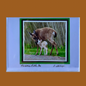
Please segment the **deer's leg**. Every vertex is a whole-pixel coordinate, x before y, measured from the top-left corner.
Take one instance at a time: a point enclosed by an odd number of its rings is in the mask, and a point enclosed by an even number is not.
[[[52,45],[52,47],[50,55],[52,54],[53,47],[55,47],[57,54],[58,56],[57,44],[53,41],[55,40],[50,40],[52,39],[49,40]]]
[[[37,49],[36,56],[38,53],[39,46],[37,44]]]
[[[54,46],[55,45],[52,45],[52,48],[50,54],[51,56]]]
[[[54,45],[56,49],[57,54],[58,56],[58,52],[57,45],[54,41]]]

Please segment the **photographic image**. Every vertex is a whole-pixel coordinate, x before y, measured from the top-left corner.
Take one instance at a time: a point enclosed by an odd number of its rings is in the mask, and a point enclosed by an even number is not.
[[[67,19],[20,19],[20,34],[21,32],[20,36],[21,38],[20,42],[20,46],[23,46],[19,48],[22,48],[20,49],[22,54],[20,58],[20,61],[24,63],[35,63],[33,62],[37,63],[41,62],[42,63],[61,63],[63,62],[68,63],[69,59],[68,46],[69,48],[68,44],[69,46],[68,40],[69,40],[68,36],[69,28],[69,19],[65,18]]]

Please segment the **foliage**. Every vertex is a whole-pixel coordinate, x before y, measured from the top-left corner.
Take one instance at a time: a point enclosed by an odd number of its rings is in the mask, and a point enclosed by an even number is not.
[[[24,53],[27,54],[31,55],[35,55],[37,50],[37,47],[33,48],[29,48],[32,46],[29,45],[24,47],[26,48],[23,50],[25,50]],[[58,56],[63,57],[65,57],[65,47],[64,45],[62,49],[60,48],[58,48],[58,54],[59,52]],[[52,56],[57,56],[55,46],[52,53]],[[48,48],[48,56],[49,56],[51,49],[50,45]],[[44,50],[42,48],[42,55],[44,55]],[[38,51],[38,56],[40,53],[40,48]]]

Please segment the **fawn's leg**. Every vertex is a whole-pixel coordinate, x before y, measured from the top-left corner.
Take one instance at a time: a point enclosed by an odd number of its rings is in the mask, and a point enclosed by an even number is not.
[[[46,56],[48,52],[48,48],[46,46]]]
[[[44,47],[45,51],[46,49],[46,54],[44,55],[47,55],[47,51],[48,51],[47,47]]]
[[[44,49],[44,56],[45,54],[45,47]]]
[[[40,56],[42,52],[42,48],[40,48]]]

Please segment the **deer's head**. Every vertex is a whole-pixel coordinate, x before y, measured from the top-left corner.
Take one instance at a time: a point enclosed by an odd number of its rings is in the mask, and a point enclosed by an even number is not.
[[[38,42],[38,38],[35,33],[35,31],[32,32],[34,33],[30,33],[29,31],[30,36],[34,42],[35,40],[36,44]]]

